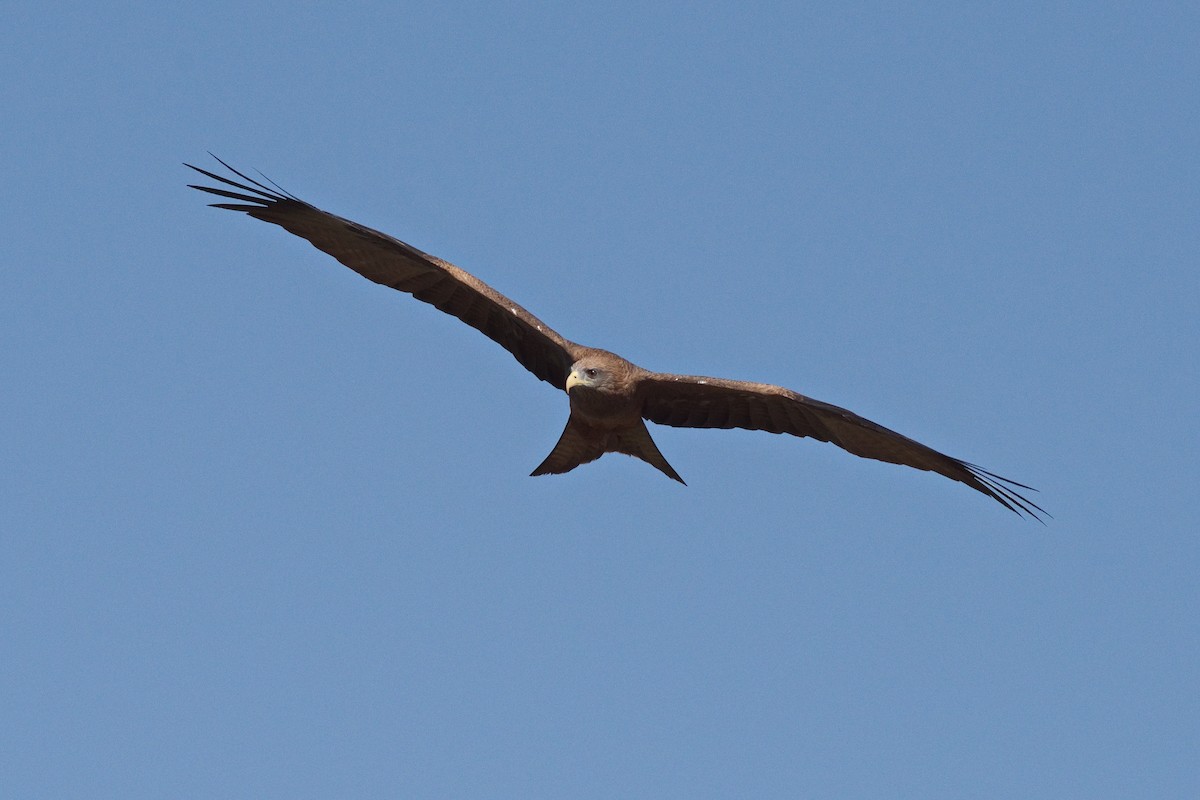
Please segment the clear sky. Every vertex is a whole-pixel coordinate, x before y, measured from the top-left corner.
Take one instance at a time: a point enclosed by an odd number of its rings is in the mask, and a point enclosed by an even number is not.
[[[6,5],[0,30],[3,279],[0,306],[0,795],[17,798],[306,797],[522,798],[887,797],[1200,797],[1200,537],[1197,393],[1200,388],[1200,15],[1194,3],[819,4],[16,4]],[[650,369],[773,382],[848,408],[937,448],[1041,489],[1036,498],[1054,517],[1044,528],[943,477],[855,458],[827,444],[742,431],[652,430],[686,488],[632,459],[612,455],[565,476],[528,478],[559,437],[567,400],[478,333],[405,295],[372,285],[280,229],[206,206],[181,161],[210,165],[208,150],[329,210],[384,230],[477,274],[575,341],[613,350]]]

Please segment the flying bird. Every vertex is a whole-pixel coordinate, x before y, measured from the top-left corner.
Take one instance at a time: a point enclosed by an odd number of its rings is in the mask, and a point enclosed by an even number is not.
[[[1038,519],[1047,513],[1018,491],[1033,489],[944,454],[845,409],[813,399],[776,385],[647,371],[614,353],[569,341],[525,309],[464,270],[386,234],[316,208],[267,180],[268,186],[215,159],[243,183],[188,164],[184,164],[225,187],[193,185],[189,187],[236,202],[213,202],[214,207],[237,211],[286,229],[371,281],[407,293],[455,317],[498,343],[532,374],[568,394],[570,414],[558,443],[531,475],[560,474],[614,451],[645,461],[675,481],[684,481],[656,447],[645,422],[677,427],[761,430],[830,442],[857,456],[935,472],[979,491],[1016,513]]]

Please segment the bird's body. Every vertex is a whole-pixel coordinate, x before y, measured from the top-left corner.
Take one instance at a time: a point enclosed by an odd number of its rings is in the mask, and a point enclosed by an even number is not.
[[[565,383],[570,402],[570,415],[562,436],[550,454],[531,475],[563,473],[609,452],[624,453],[644,460],[671,478],[683,483],[682,479],[661,454],[651,437],[643,419],[649,380],[654,374],[613,353],[595,348],[582,348]]]
[[[329,213],[250,178],[220,162],[246,183],[241,183],[196,167],[191,168],[235,190],[195,185],[191,187],[238,202],[213,204],[282,226],[370,280],[413,295],[481,331],[511,353],[529,372],[568,394],[571,413],[559,441],[532,475],[562,473],[614,451],[642,459],[676,481],[684,482],[658,450],[645,424],[646,420],[675,427],[752,429],[812,438],[833,443],[854,455],[936,472],[967,485],[1018,513],[1038,518],[1044,511],[1016,491],[1027,487],[941,453],[842,408],[809,398],[779,386],[723,379],[650,372],[613,353],[569,341],[519,305],[464,270],[387,235]]]

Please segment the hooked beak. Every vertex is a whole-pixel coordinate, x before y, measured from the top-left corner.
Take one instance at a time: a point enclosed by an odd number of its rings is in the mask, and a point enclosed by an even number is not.
[[[574,386],[583,384],[583,381],[576,370],[572,370],[566,380],[565,389],[568,394]]]

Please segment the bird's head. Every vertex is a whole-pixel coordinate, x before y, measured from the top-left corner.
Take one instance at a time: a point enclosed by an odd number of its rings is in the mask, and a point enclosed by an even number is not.
[[[639,416],[635,390],[631,381],[633,366],[619,357],[604,351],[594,350],[574,363],[565,383],[565,389],[569,396],[572,415],[594,424],[610,424],[615,421],[626,422]]]
[[[596,392],[604,392],[613,390],[614,377],[610,367],[597,359],[589,358],[584,358],[572,365],[572,369],[566,380],[566,390],[568,394],[581,389],[587,394],[589,390]]]
[[[613,353],[597,349],[591,349],[575,361],[565,383],[565,388],[570,398],[572,412],[595,422],[605,420],[638,418],[640,410],[637,394],[637,380],[642,371],[634,365]]]

